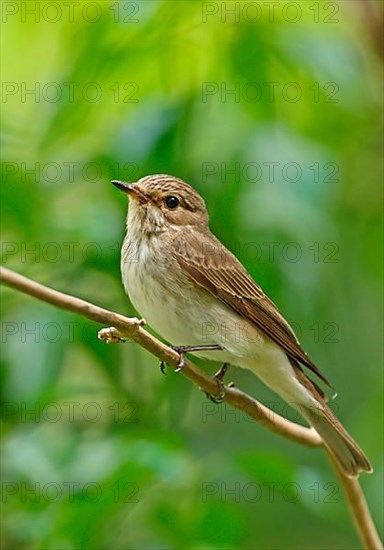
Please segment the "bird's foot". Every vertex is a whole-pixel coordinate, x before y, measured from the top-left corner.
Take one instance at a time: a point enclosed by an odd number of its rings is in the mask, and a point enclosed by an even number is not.
[[[217,396],[212,395],[208,392],[205,392],[207,398],[211,400],[213,403],[218,404],[223,403],[227,390],[223,382],[224,377],[228,369],[229,365],[228,363],[224,363],[219,370],[213,377],[216,380],[219,392]],[[228,387],[234,387],[233,381],[228,384]]]
[[[186,353],[198,351],[217,350],[223,350],[222,346],[215,344],[209,344],[205,345],[185,346],[169,346],[179,354],[179,360],[178,365],[174,372],[178,373],[184,369],[185,365],[185,357]],[[159,367],[161,372],[165,375],[165,362],[161,360]]]

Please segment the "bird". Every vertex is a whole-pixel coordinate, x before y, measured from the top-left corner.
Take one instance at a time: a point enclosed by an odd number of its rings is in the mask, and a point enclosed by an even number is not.
[[[154,330],[180,353],[179,371],[184,365],[184,354],[188,351],[199,357],[223,363],[223,369],[217,377],[220,381],[228,365],[248,369],[289,404],[298,409],[304,418],[318,433],[346,477],[357,477],[361,471],[373,472],[370,461],[328,406],[326,394],[312,375],[328,386],[328,381],[304,350],[290,325],[237,258],[214,236],[209,227],[209,216],[204,200],[193,187],[178,177],[164,174],[144,176],[133,184],[115,179],[111,182],[128,196],[129,202],[125,235],[121,252],[121,271],[123,284],[132,304]]]

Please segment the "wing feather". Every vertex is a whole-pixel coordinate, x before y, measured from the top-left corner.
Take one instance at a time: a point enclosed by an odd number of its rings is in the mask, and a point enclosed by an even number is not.
[[[304,351],[290,326],[278,310],[274,303],[268,298],[234,255],[230,252],[211,234],[197,235],[192,231],[188,236],[188,247],[185,246],[185,238],[176,237],[173,243],[173,250],[174,256],[182,269],[199,285],[221,300],[225,304],[242,317],[250,321],[274,341],[281,346],[291,359],[304,365],[314,373],[325,383],[331,387],[329,382]]]

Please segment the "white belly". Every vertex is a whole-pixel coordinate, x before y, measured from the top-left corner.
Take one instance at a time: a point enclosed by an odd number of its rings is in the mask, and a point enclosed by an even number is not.
[[[239,316],[218,300],[214,299],[208,292],[193,284],[180,272],[178,276],[172,277],[169,271],[165,270],[163,276],[146,246],[140,246],[140,252],[135,261],[127,261],[127,256],[122,255],[121,267],[124,286],[134,307],[147,322],[158,334],[172,345],[190,345],[219,344],[224,349],[220,351],[198,351],[195,355],[211,360],[225,362],[251,370],[270,387],[282,396],[287,401],[308,403],[309,394],[299,382],[284,351],[256,328]]]
[[[239,317],[219,301],[214,299],[208,292],[195,285],[180,271],[178,266],[172,269],[173,277],[167,268],[162,275],[147,247],[141,245],[134,261],[127,261],[128,254],[122,255],[121,267],[124,286],[135,308],[159,335],[173,345],[191,345],[218,344],[224,347],[223,351],[204,351],[196,353],[202,357],[218,361],[226,361],[241,366],[239,358],[249,355],[249,344],[251,338],[255,347],[264,343],[264,340],[257,330],[250,331],[248,325]]]

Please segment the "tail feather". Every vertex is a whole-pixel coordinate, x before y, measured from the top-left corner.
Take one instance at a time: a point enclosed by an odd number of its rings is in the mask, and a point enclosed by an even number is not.
[[[296,376],[300,382],[309,392],[317,403],[317,406],[303,405],[301,410],[303,415],[306,419],[316,430],[323,440],[324,444],[336,459],[340,467],[346,476],[351,477],[357,477],[361,471],[373,472],[373,468],[364,453],[342,425],[327,404],[327,397],[318,385],[305,374],[303,370],[297,362],[291,360],[291,364],[294,370]]]
[[[304,407],[302,411],[306,419],[316,430],[322,438],[325,445],[336,459],[345,475],[349,477],[357,477],[361,471],[373,472],[371,464],[364,453],[338,420],[329,407],[325,403],[316,408]]]

